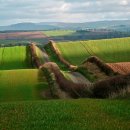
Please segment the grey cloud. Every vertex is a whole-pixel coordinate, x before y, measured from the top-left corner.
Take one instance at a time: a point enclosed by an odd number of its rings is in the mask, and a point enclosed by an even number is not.
[[[110,1],[102,0],[18,0],[0,0],[0,23],[1,25],[6,24],[10,24],[14,22],[15,20],[15,23],[19,22],[28,21],[35,22],[50,21],[77,22],[93,21],[100,20],[122,19],[130,19],[130,1],[128,0],[114,0]]]

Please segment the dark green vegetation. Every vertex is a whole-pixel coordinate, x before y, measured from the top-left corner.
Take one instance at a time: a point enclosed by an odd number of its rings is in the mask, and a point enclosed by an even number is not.
[[[43,129],[48,130],[54,129],[54,128],[58,130],[62,129],[63,130],[74,130],[72,129],[81,130],[111,130],[115,129],[116,130],[129,130],[130,128],[130,105],[128,100],[108,100],[84,99],[80,99],[78,100],[62,100],[56,101],[58,100],[48,101],[27,102],[5,103],[1,103],[0,106],[0,128],[8,130],[13,129],[17,129],[21,130],[25,129],[32,130],[36,129],[39,130]]]
[[[49,55],[50,61],[57,63],[59,67],[63,70],[67,70],[68,68],[59,60],[57,56],[54,52],[52,48],[48,43],[47,45],[44,46],[46,47],[44,47],[48,55]]]
[[[43,34],[47,35],[49,39],[53,40],[57,42],[68,41],[89,40],[107,39],[114,38],[121,38],[128,37],[130,36],[130,32],[128,30],[127,32],[122,30],[122,31],[117,30],[119,31],[117,31],[113,29],[110,30],[106,28],[107,29],[94,29],[88,28],[83,30],[78,28],[79,29],[73,30],[56,30],[48,31],[44,31]]]
[[[99,40],[82,41],[72,42],[66,42],[58,43],[57,46],[61,52],[64,58],[70,62],[72,64],[76,65],[80,65],[83,61],[91,56],[97,56],[103,60],[104,61],[109,63],[114,62],[126,62],[130,61],[129,55],[128,55],[130,52],[130,38],[117,38],[119,39]]]

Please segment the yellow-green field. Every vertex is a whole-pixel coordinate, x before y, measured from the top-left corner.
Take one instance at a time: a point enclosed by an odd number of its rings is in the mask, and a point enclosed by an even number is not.
[[[21,69],[30,68],[31,66],[29,62],[30,62],[30,60],[28,56],[28,54],[27,47],[25,46],[16,46],[12,47],[4,47],[0,48],[0,70],[6,70],[17,69]]]
[[[49,87],[47,82],[42,71],[37,69],[30,69],[30,63],[26,47],[22,46],[23,47],[16,47],[0,48],[0,64],[1,62],[0,71],[0,130],[50,130],[54,129],[59,130],[111,130],[130,130],[130,108],[129,97],[120,98],[116,99],[74,99],[68,99],[48,100],[44,100],[44,93]],[[60,50],[64,58],[73,64],[79,65],[87,58],[92,55],[98,56],[106,62],[113,62],[130,61],[129,55],[130,51],[130,38],[105,40],[93,41],[82,41],[62,43],[58,43],[57,46]],[[64,66],[58,59],[56,55],[48,45],[47,50],[50,60],[59,64]],[[65,71],[61,70],[66,78],[74,82],[78,82],[74,75]],[[38,48],[36,48],[36,52],[39,59],[43,64],[45,60],[41,50]]]
[[[22,100],[20,101],[27,100],[35,100],[42,99],[41,94],[44,90],[48,88],[48,85],[43,74],[43,72],[37,69],[21,69],[17,70],[6,70],[0,71],[0,102],[9,101],[17,101]]]
[[[43,33],[46,35],[50,37],[61,36],[71,35],[72,34],[76,32],[72,30],[54,30],[52,31],[44,31]]]
[[[115,62],[129,62],[130,60],[129,54],[130,52],[130,38],[118,38],[114,39],[110,39],[98,40],[82,41],[70,42],[66,42],[58,43],[56,44],[59,49],[61,52],[64,58],[67,60],[71,63],[77,65],[81,64],[83,61],[91,56],[97,56],[106,62],[112,63]]]

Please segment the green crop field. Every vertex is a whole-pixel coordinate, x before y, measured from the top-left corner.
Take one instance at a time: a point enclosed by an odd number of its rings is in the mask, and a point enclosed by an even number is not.
[[[99,99],[75,99],[47,100],[45,102],[45,97],[46,91],[49,87],[45,77],[44,76],[43,71],[36,69],[32,69],[30,65],[30,57],[28,53],[28,48],[23,46],[15,47],[0,48],[0,105],[0,130],[25,130],[23,129],[32,130],[50,130],[54,129],[59,130],[74,130],[72,129],[81,130],[107,130],[113,130],[111,129],[120,130],[130,130],[130,112],[129,95],[123,99],[121,97],[118,99]],[[91,55],[95,54],[100,57],[106,61],[110,61],[114,62],[119,61],[125,61],[129,59],[128,54],[130,51],[129,47],[129,43],[130,37],[125,39],[120,39],[104,40],[94,41],[70,42],[62,44],[63,43],[58,43],[57,46],[60,50],[65,58],[69,61],[74,64],[80,64],[83,60],[87,58]],[[65,71],[61,70],[66,78],[74,82],[77,82],[77,77],[68,72],[67,67]],[[52,51],[50,47],[46,48],[51,61],[57,62],[62,65],[59,61],[56,56]],[[43,63],[45,62],[45,56],[39,48],[36,48],[36,53],[40,61]],[[117,55],[119,57],[117,60]]]
[[[130,54],[130,38],[115,38],[117,39],[112,39],[106,40],[108,39],[100,40],[95,40],[85,41],[67,42],[57,43],[57,46],[61,52],[64,58],[70,62],[71,63],[77,65],[81,64],[84,60],[91,56],[97,56],[106,62],[110,63],[117,62],[126,62],[130,61],[129,52]]]
[[[27,100],[32,100],[41,99],[40,94],[43,90],[47,88],[47,86],[48,86],[43,74],[40,70],[34,69],[21,69],[19,70],[6,70],[0,71],[0,102],[6,101],[10,101]]]
[[[53,37],[57,36],[61,36],[70,35],[76,32],[72,30],[54,30],[52,31],[44,31],[43,33],[48,36],[51,37],[52,37],[55,36]]]
[[[30,68],[31,66],[29,62],[30,62],[29,59],[27,49],[27,47],[23,46],[16,46],[14,47],[1,47],[0,50],[0,70],[6,70],[15,69],[19,69]]]
[[[60,130],[111,130],[115,129],[116,130],[129,130],[130,128],[130,105],[129,100],[110,100],[84,99],[80,99],[78,100],[61,100],[41,101],[27,102],[1,103],[0,106],[0,126],[1,130],[9,130],[11,129],[22,130],[26,129],[31,130],[53,130],[51,129]]]

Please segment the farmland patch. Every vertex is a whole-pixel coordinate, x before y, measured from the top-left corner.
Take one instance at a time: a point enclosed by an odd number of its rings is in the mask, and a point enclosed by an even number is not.
[[[0,70],[7,70],[18,69],[22,69],[31,68],[32,67],[30,63],[31,58],[30,58],[29,54],[28,47],[24,46],[15,46],[13,47],[4,47],[0,48]]]
[[[66,42],[61,42],[57,44],[56,44],[61,53],[64,58],[72,64],[76,65],[80,65],[83,61],[91,56],[96,56],[103,60],[104,62],[109,63],[123,62],[127,62],[130,61],[128,53],[129,55],[130,51],[130,38],[117,38],[115,39],[94,40],[86,41]]]
[[[48,88],[48,85],[42,71],[35,69],[24,69],[19,70],[6,70],[0,71],[0,102],[7,101],[19,101],[28,100],[35,100],[42,99],[42,91]]]
[[[108,65],[112,68],[114,72],[117,72],[121,74],[129,74],[130,72],[130,62],[122,62],[118,63],[108,63]]]

